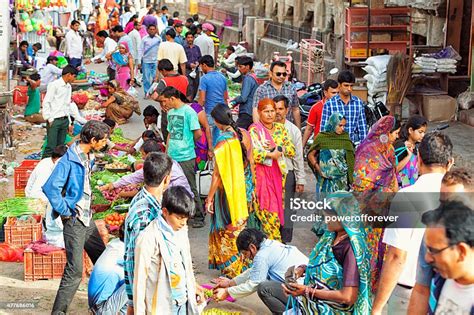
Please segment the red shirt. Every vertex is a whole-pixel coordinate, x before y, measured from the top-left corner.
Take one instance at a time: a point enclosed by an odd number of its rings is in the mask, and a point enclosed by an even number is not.
[[[187,95],[188,80],[186,76],[180,75],[176,74],[178,75],[173,75],[165,77],[162,80],[165,82],[166,86],[170,86],[175,88],[179,91],[185,96]]]
[[[315,139],[317,135],[320,131],[321,122],[322,116],[323,106],[326,100],[327,99],[323,99],[321,100],[311,107],[307,121],[307,124],[312,126],[314,129],[314,137]]]

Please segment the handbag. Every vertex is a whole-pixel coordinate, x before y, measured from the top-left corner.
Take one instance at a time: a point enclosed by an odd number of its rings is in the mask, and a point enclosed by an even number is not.
[[[208,196],[212,180],[213,164],[211,161],[207,161],[203,170],[200,170],[196,171],[196,184],[199,196],[202,198],[204,198]]]
[[[302,314],[300,309],[299,304],[296,298],[290,295],[287,302],[285,310],[286,311],[282,314],[285,315],[300,315]]]

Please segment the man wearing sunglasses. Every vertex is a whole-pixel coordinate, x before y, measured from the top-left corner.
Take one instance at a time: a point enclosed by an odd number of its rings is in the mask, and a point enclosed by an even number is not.
[[[431,286],[429,302],[429,314],[474,314],[474,308],[474,224],[474,210],[459,201],[450,201],[442,204],[438,209],[425,213],[422,218],[422,222],[427,225],[425,236],[426,250],[425,259],[434,269],[436,273],[431,282]]]
[[[419,214],[439,206],[439,195],[443,177],[453,164],[452,152],[453,146],[449,137],[439,132],[432,132],[426,134],[419,146],[418,155],[420,177],[416,181],[414,185],[403,188],[396,194],[391,203],[390,215],[401,215],[397,224],[397,228],[386,227],[382,241],[388,246],[384,260],[372,311],[372,315],[379,315],[387,304],[388,314],[406,314],[410,297],[412,293],[416,280],[417,260],[425,229],[415,227],[419,221]],[[411,222],[401,223],[404,219]]]
[[[286,64],[281,61],[274,61],[270,66],[270,80],[265,82],[257,88],[253,101],[253,119],[255,123],[259,121],[257,109],[259,101],[265,98],[269,98],[272,99],[278,95],[282,95],[288,98],[291,109],[288,114],[287,119],[295,124],[300,130],[301,126],[301,121],[299,103],[296,90],[290,82],[286,81],[287,71]]]

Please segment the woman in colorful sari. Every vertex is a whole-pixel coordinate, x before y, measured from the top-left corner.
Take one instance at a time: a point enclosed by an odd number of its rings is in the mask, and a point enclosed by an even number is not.
[[[100,107],[106,108],[105,117],[114,120],[118,124],[124,124],[131,117],[134,111],[137,115],[141,115],[141,112],[138,101],[133,97],[123,90],[119,83],[115,80],[113,80],[108,82],[108,88],[109,96],[108,100],[103,103]]]
[[[250,166],[247,156],[247,149],[244,144],[243,134],[232,119],[232,114],[227,105],[217,104],[211,114],[221,132],[214,150],[215,156],[215,164],[209,196],[206,200],[206,209],[211,215],[211,223],[209,241],[209,269],[219,269],[223,275],[232,278],[237,276],[247,268],[247,264],[240,257],[236,244],[237,237],[245,227],[248,215],[247,200],[241,197],[246,195],[245,169]]]
[[[363,213],[371,215],[387,214],[393,194],[398,191],[398,187],[395,158],[394,149],[393,144],[398,137],[400,129],[400,124],[393,116],[384,116],[377,123],[373,125],[368,135],[357,148],[355,157],[356,157],[353,189],[359,199]],[[381,242],[383,235],[383,229],[369,226],[367,230],[369,251],[372,253],[371,263],[372,277],[372,289],[376,291],[376,284],[380,275],[386,245]]]
[[[130,88],[130,82],[134,82],[134,65],[133,58],[131,54],[127,42],[120,42],[118,46],[118,51],[113,52],[106,55],[106,58],[112,61],[116,66],[116,74],[115,78],[119,83],[122,88],[126,91]]]
[[[263,232],[271,239],[281,241],[280,226],[284,226],[284,216],[283,201],[285,181],[287,172],[285,160],[285,156],[290,158],[295,155],[295,147],[290,138],[284,125],[279,123],[275,123],[276,114],[275,109],[275,104],[272,99],[264,98],[258,104],[258,112],[260,121],[251,125],[249,131],[251,137],[253,149],[253,156],[255,164],[256,188],[256,193],[259,206],[255,213],[262,225]]]
[[[330,195],[328,199],[332,210],[324,210],[326,217],[331,218],[327,225],[327,229],[318,242],[310,255],[308,266],[301,265],[295,269],[296,279],[305,274],[304,285],[293,282],[286,283],[283,288],[290,297],[287,304],[288,308],[294,308],[289,313],[300,311],[302,315],[311,314],[346,314],[363,315],[370,314],[371,310],[370,283],[370,273],[368,260],[369,254],[367,246],[364,227],[361,222],[351,221],[337,221],[340,217],[345,216],[352,217],[360,215],[357,201],[349,192],[337,192]]]
[[[323,131],[319,133],[310,149],[308,156],[308,162],[315,172],[317,177],[316,190],[317,198],[322,197],[321,194],[333,192],[341,190],[348,190],[349,186],[353,182],[354,160],[354,147],[347,132],[344,131],[346,120],[342,114],[338,113],[334,113],[330,117]]]

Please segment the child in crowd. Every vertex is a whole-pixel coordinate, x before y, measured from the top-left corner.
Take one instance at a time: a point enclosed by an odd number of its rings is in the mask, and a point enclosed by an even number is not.
[[[189,183],[193,192],[196,206],[196,213],[194,219],[193,227],[200,228],[204,226],[204,216],[202,204],[197,190],[195,176],[195,162],[196,156],[195,149],[195,142],[201,138],[202,132],[199,122],[198,116],[194,110],[184,102],[185,98],[183,94],[173,87],[166,87],[163,91],[159,98],[161,104],[171,109],[168,112],[168,123],[167,152],[169,156],[180,164]]]
[[[40,90],[39,88],[41,84],[41,78],[39,74],[36,73],[26,78],[28,89],[27,96],[28,94],[28,102],[25,108],[24,116],[26,121],[36,124],[40,124],[46,122],[43,117],[40,113],[41,105]]]
[[[200,305],[205,306],[204,290],[196,284],[193,271],[187,225],[187,221],[194,211],[193,199],[183,187],[172,187],[164,192],[162,203],[162,211],[138,237],[135,252],[135,264],[133,289],[134,305],[135,314],[200,314]]]
[[[401,188],[412,185],[415,183],[418,177],[418,155],[417,146],[422,140],[427,129],[427,119],[419,115],[413,115],[402,128],[400,134],[400,138],[396,141],[394,145],[396,158],[398,183]]]
[[[155,134],[155,138],[160,141],[163,141],[162,134],[158,126],[158,118],[160,115],[157,109],[152,105],[148,105],[143,112],[144,119],[143,120],[145,127],[147,131],[151,131]],[[134,144],[130,147],[129,154],[133,154],[138,151],[143,144],[144,141],[142,133],[142,137],[138,138]]]

